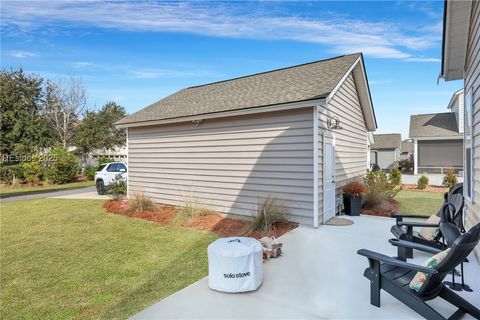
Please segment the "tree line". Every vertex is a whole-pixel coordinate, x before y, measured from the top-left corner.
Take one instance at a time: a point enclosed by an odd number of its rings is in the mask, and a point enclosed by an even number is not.
[[[72,76],[55,82],[33,74],[27,74],[21,69],[1,70],[0,75],[0,152],[3,161],[20,156],[45,153],[54,148],[61,148],[65,150],[72,150],[81,157],[83,163],[90,153],[95,149],[108,150],[125,145],[126,137],[125,130],[116,128],[113,124],[120,119],[126,116],[125,108],[112,101],[108,102],[100,108],[95,108],[87,105],[87,92],[81,78]]]

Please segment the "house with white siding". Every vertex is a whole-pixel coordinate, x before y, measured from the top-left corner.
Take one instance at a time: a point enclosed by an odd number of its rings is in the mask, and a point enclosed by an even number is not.
[[[342,186],[350,181],[362,179],[366,171],[370,140],[369,135],[377,126],[362,54],[352,54],[218,82],[183,89],[119,121],[116,126],[127,128],[127,146],[129,163],[128,180],[128,192],[140,188],[156,202],[180,206],[191,197],[206,207],[227,214],[251,216],[261,198],[270,195],[282,201],[288,208],[290,220],[316,226],[335,216]]]
[[[463,80],[464,100],[463,106],[464,120],[462,124],[464,142],[462,150],[464,169],[465,223],[467,229],[480,222],[480,3],[476,1],[445,1],[445,5],[443,29],[442,62],[440,76],[446,81]],[[480,262],[480,246],[476,247],[475,253]]]

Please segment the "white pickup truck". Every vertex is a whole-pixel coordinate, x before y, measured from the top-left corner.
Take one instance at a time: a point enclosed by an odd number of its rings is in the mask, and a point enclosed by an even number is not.
[[[117,175],[120,175],[125,181],[127,177],[127,163],[123,162],[109,162],[111,163],[101,164],[95,174],[94,179],[96,186],[97,192],[99,195],[103,195],[107,192],[107,187],[114,181]]]

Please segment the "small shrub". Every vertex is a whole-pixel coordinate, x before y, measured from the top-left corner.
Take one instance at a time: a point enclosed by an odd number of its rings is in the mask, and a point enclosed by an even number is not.
[[[41,165],[39,159],[41,158],[37,155],[33,155],[35,156],[32,156],[32,160],[27,162],[23,162],[21,165],[23,170],[23,177],[24,175],[26,181],[30,183],[37,183],[40,179],[42,175],[43,171],[43,169]]]
[[[96,159],[97,164],[99,165],[107,163],[112,162],[112,159],[106,156],[101,156]]]
[[[355,182],[351,182],[342,187],[342,191],[344,195],[356,197],[359,196],[363,196],[366,192],[366,188],[364,184],[363,183]]]
[[[402,174],[399,168],[393,168],[390,173],[390,182],[396,186],[400,185],[401,181],[401,178]]]
[[[429,180],[427,176],[423,175],[418,179],[417,184],[417,188],[421,190],[423,190],[427,188],[429,184]]]
[[[174,224],[180,224],[186,220],[197,218],[200,216],[208,214],[213,211],[202,205],[200,201],[191,196],[188,196],[181,207],[179,208],[173,221]]]
[[[458,182],[457,177],[457,176],[452,168],[448,168],[443,178],[442,184],[446,187],[451,188]]]
[[[385,202],[390,202],[394,200],[394,198],[401,189],[396,188],[396,184],[392,183],[386,173],[382,171],[368,171],[365,177],[365,185],[367,190],[364,198],[364,202],[363,207],[371,209],[376,209],[384,205]]]
[[[268,231],[274,228],[275,224],[281,221],[285,220],[285,217],[288,213],[286,206],[280,201],[275,198],[271,195],[267,195],[264,199],[259,198],[257,207],[254,213],[254,217],[251,223],[251,227],[252,231]]]
[[[127,192],[127,185],[125,180],[120,173],[115,176],[114,182],[113,180],[108,186],[107,190],[109,194],[110,197],[115,200],[119,200],[126,196]]]
[[[86,168],[85,169],[85,175],[89,181],[90,180],[93,181],[94,179],[95,174],[97,170],[97,167],[95,166],[91,166]]]
[[[128,202],[127,211],[133,212],[154,211],[156,210],[156,204],[141,190],[135,190],[131,196],[129,197]]]
[[[71,153],[67,151],[62,148],[54,148],[49,157],[52,161],[49,168],[46,170],[46,174],[49,181],[55,184],[63,184],[74,181],[77,172],[78,166],[78,161],[76,157]]]
[[[22,164],[5,165],[3,164],[1,165],[0,166],[0,181],[6,184],[13,184],[14,182],[17,184],[25,180],[23,168]]]
[[[399,161],[399,167],[401,168],[401,172],[406,173],[412,172],[414,167],[414,163],[413,160],[409,159],[404,159]]]

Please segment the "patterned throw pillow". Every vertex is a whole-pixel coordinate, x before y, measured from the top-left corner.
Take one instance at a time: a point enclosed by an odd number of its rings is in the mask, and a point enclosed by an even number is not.
[[[435,239],[438,235],[440,231],[438,227],[424,227],[420,229],[419,233],[421,237],[427,240],[431,241]],[[435,214],[434,214],[428,218],[425,222],[427,223],[434,224],[438,224],[440,221],[440,217],[439,217]]]
[[[448,254],[450,250],[450,248],[438,253],[431,257],[426,260],[422,265],[433,269],[437,267],[440,263],[442,261],[443,261]],[[419,292],[421,288],[425,282],[428,278],[429,274],[422,272],[417,272],[413,279],[411,280],[410,285],[409,285],[411,289],[417,292]]]

